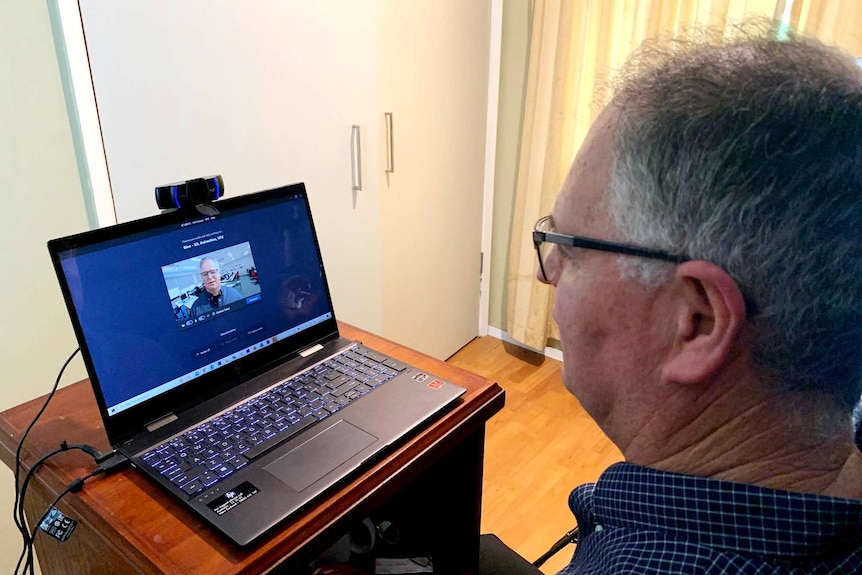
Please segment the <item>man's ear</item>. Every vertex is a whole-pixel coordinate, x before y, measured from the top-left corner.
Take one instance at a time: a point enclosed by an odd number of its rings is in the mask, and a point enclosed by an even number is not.
[[[697,383],[707,381],[719,373],[730,357],[742,331],[747,316],[743,295],[737,283],[725,270],[709,262],[696,260],[677,265],[675,279],[678,295],[676,333],[673,351],[663,366],[663,374],[666,380],[682,383]]]

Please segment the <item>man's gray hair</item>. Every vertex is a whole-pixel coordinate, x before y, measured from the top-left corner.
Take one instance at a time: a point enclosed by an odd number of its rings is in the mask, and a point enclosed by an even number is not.
[[[614,164],[608,207],[620,232],[632,243],[713,262],[734,277],[747,301],[754,362],[781,389],[828,392],[849,413],[862,395],[862,72],[851,57],[818,42],[789,34],[784,38],[760,31],[717,43],[672,41],[645,48],[633,57],[612,100],[622,114],[615,131]],[[669,265],[627,258],[622,269],[649,284],[667,277]]]
[[[214,258],[210,256],[204,256],[200,261],[199,266],[201,269],[206,261],[210,261],[215,269],[219,269],[220,271],[220,265],[218,261]]]

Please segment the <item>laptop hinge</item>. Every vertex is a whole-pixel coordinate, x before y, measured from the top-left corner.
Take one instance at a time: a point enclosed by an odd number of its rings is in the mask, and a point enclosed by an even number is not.
[[[323,345],[317,344],[299,352],[299,355],[304,358],[309,356],[323,349]]]
[[[150,432],[152,432],[170,423],[178,420],[178,417],[174,413],[170,413],[149,423],[145,424],[146,429]]]

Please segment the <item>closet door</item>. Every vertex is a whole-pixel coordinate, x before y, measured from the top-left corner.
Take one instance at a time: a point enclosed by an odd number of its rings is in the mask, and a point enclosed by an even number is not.
[[[370,331],[381,332],[380,212],[376,166],[378,120],[375,0],[254,1],[212,0],[125,0],[121,2],[79,1],[115,210],[120,222],[157,213],[152,191],[156,185],[214,174],[224,176],[227,197],[301,181],[307,186],[338,317]],[[355,145],[354,124],[360,128],[362,189],[355,192],[351,152]]]
[[[384,165],[380,176],[381,220],[383,335],[444,360],[478,334],[482,218],[491,13],[491,0],[377,0],[381,115],[380,160]]]

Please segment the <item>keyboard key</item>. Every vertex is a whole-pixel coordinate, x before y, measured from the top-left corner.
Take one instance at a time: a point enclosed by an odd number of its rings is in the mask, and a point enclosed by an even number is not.
[[[184,475],[186,480],[185,482],[191,481],[197,479],[200,475],[209,470],[204,466],[200,465],[191,468],[185,471],[182,475]]]
[[[339,377],[335,378],[327,383],[326,387],[332,390],[336,389],[340,386],[347,382],[350,378],[343,374],[339,374]]]
[[[261,442],[244,454],[248,459],[252,459],[266,452],[302,431],[309,426],[317,421],[317,417],[312,416],[304,418],[297,423],[290,426],[281,431],[265,442]]]
[[[234,469],[229,466],[225,464],[223,464],[213,469],[213,473],[217,474],[219,478],[224,478],[233,473]]]
[[[359,384],[359,382],[355,380],[350,380],[338,388],[332,391],[332,395],[336,397],[342,396],[351,390]]]
[[[248,459],[242,455],[238,455],[225,463],[235,470],[237,470],[243,467],[248,464]]]
[[[407,368],[408,366],[396,360],[389,358],[382,363],[395,371],[400,372]]]
[[[407,368],[403,363],[366,348],[359,346],[330,359],[302,374],[281,383],[252,399],[145,453],[141,458],[144,463],[157,470],[190,495],[211,486],[264,453],[301,432],[314,423],[340,410],[354,399],[367,393]]]
[[[369,358],[379,363],[387,360],[387,357],[379,353],[372,350],[368,350],[365,354],[366,358]]]
[[[204,488],[203,484],[197,481],[192,481],[181,487],[184,492],[189,495],[193,495]]]
[[[326,410],[321,407],[321,408],[312,412],[312,416],[316,418],[320,421],[326,418],[330,415],[330,412]]]

